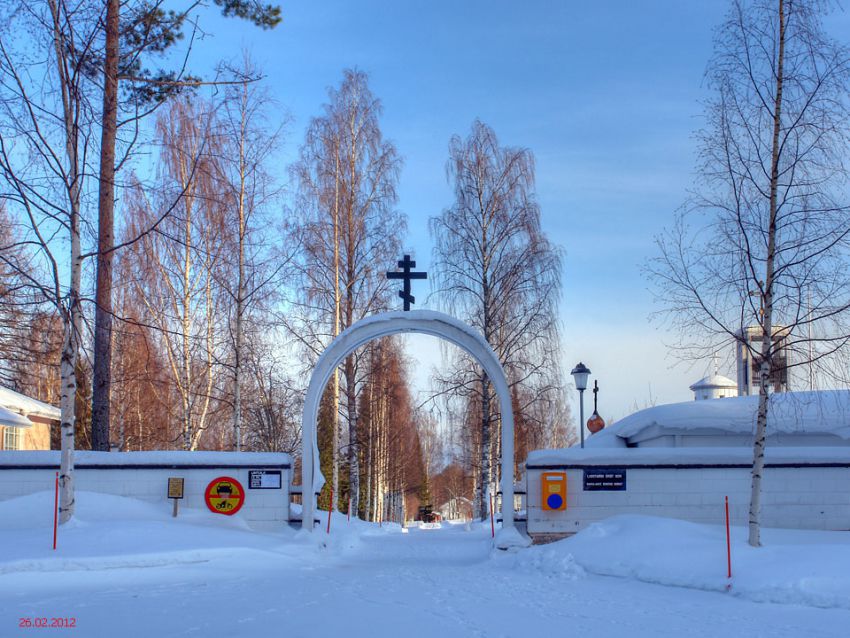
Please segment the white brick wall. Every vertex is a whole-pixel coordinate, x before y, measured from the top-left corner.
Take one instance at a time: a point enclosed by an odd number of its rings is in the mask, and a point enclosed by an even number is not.
[[[209,511],[204,500],[205,487],[215,478],[227,476],[238,480],[245,490],[245,502],[236,515],[254,529],[272,529],[288,523],[290,498],[291,458],[285,454],[220,453],[175,452],[100,453],[88,452],[78,454],[75,478],[77,490],[113,494],[161,504],[170,512],[173,503],[167,497],[167,481],[169,477],[184,477],[184,496],[179,507],[191,507],[206,512],[212,517],[221,515]],[[0,452],[0,501],[44,490],[53,490],[60,453],[53,451],[39,452]],[[281,470],[282,489],[249,489],[249,471],[256,469]],[[151,465],[177,466],[153,469],[145,467]]]
[[[724,467],[704,469],[653,469],[646,467],[631,467],[627,469],[626,491],[583,491],[583,467],[594,469],[590,464],[575,469],[564,469],[548,466],[544,469],[527,468],[527,500],[528,530],[530,534],[555,534],[574,533],[591,523],[618,514],[629,513],[678,518],[702,523],[723,524],[725,520],[724,497],[729,496],[731,522],[734,526],[747,524],[751,482],[749,469]],[[763,481],[762,524],[767,527],[850,530],[850,467],[767,467]],[[542,471],[565,471],[567,475],[567,509],[563,511],[544,511],[541,506],[541,475]]]

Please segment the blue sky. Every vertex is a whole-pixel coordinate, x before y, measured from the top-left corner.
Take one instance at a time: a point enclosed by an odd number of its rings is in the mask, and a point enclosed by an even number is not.
[[[246,47],[265,71],[272,96],[293,117],[280,160],[282,178],[301,141],[310,117],[319,113],[329,86],[338,85],[345,67],[357,67],[369,74],[371,88],[384,105],[383,130],[406,160],[399,187],[399,207],[410,217],[407,244],[423,268],[431,263],[427,219],[451,203],[451,191],[444,175],[448,140],[454,133],[466,134],[476,116],[494,128],[503,144],[531,148],[537,159],[537,190],[545,232],[565,249],[562,304],[564,363],[567,372],[581,358],[600,383],[600,411],[605,418],[620,418],[652,400],[662,403],[693,398],[687,386],[707,372],[710,362],[676,366],[665,345],[673,339],[647,318],[654,308],[639,266],[654,253],[653,237],[670,221],[692,181],[695,158],[693,134],[701,124],[704,70],[712,51],[712,34],[730,5],[725,0],[560,2],[454,1],[367,2],[315,1],[284,2],[282,25],[266,33],[206,11],[202,24],[212,34],[197,45],[192,66],[199,71],[221,56],[235,58]],[[432,364],[430,341],[411,338],[413,353]],[[833,33],[850,32],[850,20],[843,14],[831,20]],[[421,283],[416,297],[425,299]]]

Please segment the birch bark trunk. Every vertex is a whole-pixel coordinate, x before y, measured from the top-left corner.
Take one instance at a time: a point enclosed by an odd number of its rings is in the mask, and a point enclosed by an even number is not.
[[[247,168],[246,164],[245,143],[247,131],[247,122],[246,117],[248,105],[247,85],[243,85],[239,141],[239,183],[237,207],[238,217],[238,266],[236,300],[234,371],[234,411],[233,422],[235,451],[242,451],[242,400],[241,391],[243,372],[243,317],[245,301],[245,259],[246,225],[245,197]]]
[[[80,301],[82,264],[80,228],[80,210],[81,178],[78,153],[79,135],[79,125],[77,117],[80,113],[79,97],[73,87],[66,63],[66,50],[63,41],[59,9],[55,0],[50,0],[49,5],[53,25],[53,42],[62,97],[66,155],[68,162],[69,219],[71,258],[70,282],[67,306],[62,313],[64,335],[60,363],[60,468],[59,479],[60,489],[59,519],[62,524],[73,518],[75,502],[74,477],[75,425],[75,410],[77,386],[76,370],[79,350],[79,340],[82,323],[82,312]],[[57,290],[57,303],[62,299]]]
[[[763,295],[764,314],[762,320],[762,343],[759,382],[759,400],[757,416],[757,424],[753,447],[753,460],[750,507],[749,512],[749,544],[754,547],[760,546],[761,485],[764,469],[764,454],[766,434],[766,424],[769,407],[769,385],[774,351],[773,344],[773,286],[775,262],[777,223],[777,195],[779,176],[780,137],[784,72],[785,30],[786,25],[784,0],[778,0],[779,32],[777,66],[775,77],[775,93],[773,115],[773,128],[769,207],[768,243],[766,258],[766,272]]]

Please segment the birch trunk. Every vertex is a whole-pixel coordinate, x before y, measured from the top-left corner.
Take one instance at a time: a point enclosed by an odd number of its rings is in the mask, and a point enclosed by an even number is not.
[[[349,445],[348,450],[350,495],[352,510],[356,512],[359,505],[359,491],[360,487],[359,464],[359,451],[357,427],[357,407],[355,383],[356,372],[354,366],[354,355],[347,357],[344,367],[346,384],[346,391]]]
[[[341,310],[340,279],[340,263],[339,246],[340,240],[339,217],[339,186],[340,180],[339,149],[337,145],[335,159],[335,174],[333,224],[334,242],[333,250],[334,268],[334,314],[333,337],[334,339],[340,334]],[[340,394],[339,371],[336,367],[333,376],[333,422],[332,445],[332,498],[330,508],[336,511],[339,493],[339,447],[340,435],[339,404]]]
[[[75,417],[76,377],[75,371],[76,357],[76,341],[75,332],[72,319],[68,318],[64,320],[65,326],[65,334],[60,366],[61,382],[60,409],[61,413],[60,420],[61,454],[59,477],[60,492],[59,519],[60,523],[65,523],[72,518],[75,506],[74,475],[74,456],[75,444],[74,429]]]
[[[358,237],[356,214],[358,175],[357,165],[359,152],[360,128],[356,111],[352,110],[349,115],[348,130],[350,141],[348,157],[348,184],[349,190],[346,200],[346,228],[345,309],[345,326],[350,327],[354,322],[354,310],[355,302],[353,289],[358,279],[356,271],[357,261],[355,256],[357,251],[356,244]],[[349,483],[352,503],[356,505],[359,501],[359,480],[358,443],[356,401],[356,373],[353,353],[345,361],[348,440]]]
[[[236,452],[241,451],[242,445],[242,403],[241,399],[243,347],[243,316],[245,301],[245,247],[247,227],[245,205],[246,175],[247,171],[245,149],[248,100],[247,85],[243,85],[239,141],[239,183],[237,207],[238,211],[238,267],[236,301],[234,381],[234,410],[233,423],[235,446]]]
[[[479,515],[482,519],[486,519],[488,515],[487,495],[492,481],[492,467],[491,458],[492,444],[491,440],[489,380],[486,373],[481,375],[480,381],[481,387],[481,408],[482,412],[481,431],[481,469],[479,493],[480,494]]]
[[[50,0],[49,6],[53,23],[53,42],[62,97],[66,155],[68,162],[69,225],[70,233],[71,267],[67,309],[62,313],[64,334],[60,365],[60,446],[61,452],[59,476],[60,492],[59,521],[64,524],[73,517],[75,504],[74,474],[75,428],[75,407],[77,387],[76,369],[79,349],[79,338],[82,325],[82,312],[80,301],[82,264],[80,228],[80,210],[81,178],[78,153],[79,135],[79,124],[77,118],[80,112],[79,98],[72,84],[69,74],[58,6],[54,0]],[[57,302],[62,301],[58,288],[56,292]]]
[[[761,356],[759,384],[759,399],[756,431],[753,448],[753,460],[750,507],[749,512],[749,544],[754,547],[760,546],[761,483],[764,469],[764,453],[766,434],[766,424],[769,407],[769,382],[773,358],[773,328],[772,324],[773,304],[773,287],[776,245],[777,221],[777,194],[779,179],[779,164],[783,82],[784,78],[785,22],[784,0],[778,0],[779,30],[777,68],[775,76],[775,94],[773,114],[773,130],[770,187],[768,241],[766,260],[766,273],[763,294],[764,314],[762,324],[763,337]]]
[[[191,312],[191,286],[192,262],[192,204],[190,199],[186,207],[186,218],[184,224],[184,240],[183,279],[182,283],[183,289],[181,326],[182,330],[182,367],[181,400],[183,411],[182,433],[184,450],[192,450],[192,430],[190,393],[193,381],[192,376],[190,346]]]
[[[367,446],[366,455],[366,471],[365,482],[366,486],[365,499],[365,504],[363,509],[366,520],[371,520],[370,516],[371,494],[371,484],[373,456],[373,428],[375,413],[372,397],[373,387],[374,383],[368,382],[366,390],[367,394],[366,401],[369,411],[370,417],[368,425],[368,433],[366,441]]]

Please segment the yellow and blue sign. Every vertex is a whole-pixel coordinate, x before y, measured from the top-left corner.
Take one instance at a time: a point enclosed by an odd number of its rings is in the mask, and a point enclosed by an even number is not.
[[[542,509],[546,511],[552,511],[565,510],[567,505],[567,479],[566,472],[543,472],[541,475],[541,485],[542,491],[541,495]]]

